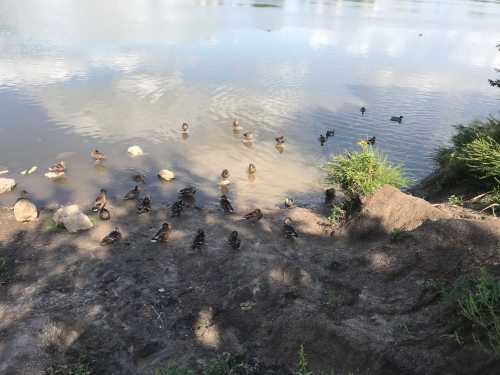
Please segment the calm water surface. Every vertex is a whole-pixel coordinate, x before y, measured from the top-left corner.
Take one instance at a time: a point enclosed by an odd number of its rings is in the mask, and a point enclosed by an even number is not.
[[[106,187],[118,197],[134,185],[129,176],[138,171],[147,176],[147,190],[156,200],[171,201],[178,189],[191,184],[198,186],[205,205],[218,195],[219,172],[228,167],[232,175],[231,197],[240,207],[254,205],[273,206],[289,194],[306,203],[319,199],[322,177],[318,167],[332,154],[355,148],[359,138],[376,135],[378,147],[394,162],[404,163],[411,177],[422,178],[432,169],[432,150],[448,141],[453,125],[500,111],[500,92],[488,86],[486,79],[496,77],[495,68],[500,68],[500,53],[494,48],[500,41],[500,3],[484,1],[317,1],[296,0],[268,1],[269,7],[246,0],[164,1],[159,0],[119,2],[52,0],[36,1],[1,0],[0,4],[0,169],[8,168],[13,177],[42,203],[91,202],[99,188]],[[69,165],[65,183],[49,182],[43,175],[49,165],[61,158]],[[235,117],[256,136],[253,148],[245,147],[230,126]],[[101,149],[109,156],[103,168],[96,168],[89,156],[90,147]],[[162,167],[174,170],[179,178],[172,184],[160,183],[155,175]],[[142,146],[147,154],[144,158],[129,159],[125,149],[134,143]],[[328,128],[336,128],[336,136],[323,148],[316,138]],[[282,155],[274,147],[274,137],[284,135],[288,141]],[[250,182],[245,170],[250,161],[258,167],[257,180]],[[184,120],[192,124],[189,138],[183,139],[178,129]],[[33,175],[21,176],[19,172],[36,164],[40,169]],[[402,125],[388,121],[389,116],[402,114],[405,118]],[[12,203],[16,194],[0,196],[0,204]],[[367,107],[367,114],[362,118],[358,108]]]

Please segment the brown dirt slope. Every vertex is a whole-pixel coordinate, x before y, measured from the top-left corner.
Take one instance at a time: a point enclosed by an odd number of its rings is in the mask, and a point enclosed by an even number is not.
[[[0,292],[0,374],[69,374],[71,366],[81,362],[87,363],[95,374],[151,374],[160,367],[174,362],[195,367],[222,352],[242,353],[266,365],[267,374],[286,374],[295,363],[297,350],[303,343],[311,368],[343,374],[500,374],[500,362],[468,341],[460,345],[452,336],[457,327],[453,311],[439,299],[438,291],[421,288],[421,282],[427,280],[452,281],[459,275],[477,272],[480,265],[486,265],[496,273],[500,262],[500,222],[495,219],[476,220],[462,219],[418,201],[422,209],[403,212],[392,208],[380,214],[372,208],[363,212],[364,217],[382,222],[385,231],[406,223],[415,223],[396,243],[379,233],[377,240],[348,239],[341,236],[331,237],[324,217],[311,209],[264,210],[264,218],[254,225],[241,222],[238,215],[225,215],[215,209],[188,208],[184,217],[167,220],[175,227],[170,242],[164,245],[153,244],[149,240],[167,216],[165,207],[155,209],[152,214],[137,216],[130,206],[112,208],[113,222],[100,222],[90,232],[72,235],[60,230],[47,229],[48,212],[43,212],[38,223],[18,224],[7,209],[0,212],[0,255],[5,261]],[[123,242],[109,247],[99,246],[99,240],[116,224],[124,232]],[[295,241],[286,240],[281,234],[284,216],[291,216],[300,237]],[[207,235],[207,246],[200,251],[191,251],[190,246],[197,228],[203,228]],[[415,201],[413,197],[391,193],[385,206],[382,198],[371,199],[385,209],[396,202]],[[239,251],[232,250],[225,241],[232,230],[239,230],[243,245]],[[389,219],[390,213],[399,215],[397,220]]]

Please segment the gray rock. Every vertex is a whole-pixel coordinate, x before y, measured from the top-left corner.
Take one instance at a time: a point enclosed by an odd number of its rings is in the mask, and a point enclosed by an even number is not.
[[[91,229],[94,225],[87,215],[82,213],[78,205],[70,205],[59,208],[53,215],[53,219],[57,225],[62,224],[69,232],[74,233],[80,231]]]
[[[14,179],[8,178],[0,178],[0,194],[7,193],[5,192],[9,192],[16,186],[16,182]]]
[[[19,222],[27,222],[32,221],[37,219],[38,215],[38,210],[35,204],[26,198],[21,198],[14,204],[14,213],[15,219]]]

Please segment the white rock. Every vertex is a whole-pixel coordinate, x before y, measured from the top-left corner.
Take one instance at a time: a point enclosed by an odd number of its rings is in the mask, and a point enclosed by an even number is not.
[[[28,175],[33,173],[39,168],[36,166],[32,166],[27,172]]]
[[[86,214],[82,213],[78,205],[70,205],[59,208],[53,215],[53,219],[57,225],[62,224],[69,232],[73,233],[84,230],[88,230],[94,226],[92,222]]]
[[[0,175],[8,174],[10,172],[7,170],[1,170],[0,173]]]
[[[0,194],[2,194],[10,191],[16,186],[16,182],[14,179],[6,178],[0,178]]]
[[[135,157],[144,155],[144,152],[140,146],[136,145],[132,146],[130,146],[127,151],[130,156]]]
[[[162,180],[169,181],[175,179],[175,173],[171,171],[166,169],[163,169],[159,171],[158,175]]]
[[[63,172],[53,172],[51,171],[44,174],[47,178],[52,179],[56,179],[61,178],[65,176],[65,173]]]
[[[19,222],[27,222],[32,221],[37,219],[38,215],[38,210],[35,204],[26,198],[21,198],[14,204],[14,213],[15,219]]]

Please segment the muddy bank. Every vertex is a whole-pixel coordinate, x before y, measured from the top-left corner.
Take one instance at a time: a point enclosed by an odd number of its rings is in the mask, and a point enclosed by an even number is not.
[[[390,189],[380,192],[365,204],[360,215],[351,222],[349,229],[335,232],[333,237],[323,208],[311,209],[300,208],[263,210],[264,218],[255,225],[240,222],[240,215],[225,215],[217,209],[188,208],[181,218],[168,218],[174,229],[168,244],[154,244],[149,241],[167,216],[166,207],[156,207],[151,214],[136,216],[134,206],[113,207],[113,222],[99,222],[91,231],[74,235],[46,224],[52,212],[43,210],[37,223],[24,224],[15,223],[11,209],[0,210],[0,254],[4,259],[0,299],[0,374],[69,374],[75,365],[85,363],[94,374],[153,374],[155,370],[174,363],[196,368],[222,352],[241,353],[261,366],[255,373],[287,374],[295,367],[298,348],[302,343],[313,371],[333,371],[337,374],[497,374],[500,370],[500,363],[469,340],[459,342],[453,337],[459,323],[435,290],[421,287],[428,280],[452,281],[460,275],[476,272],[484,264],[500,275],[500,223],[497,219],[429,204]],[[117,224],[125,236],[120,243],[107,247],[99,246],[99,240]],[[284,239],[281,225],[287,215],[293,219],[300,238],[294,241]],[[197,228],[203,228],[207,236],[206,246],[200,251],[193,251],[190,247]],[[242,238],[241,250],[235,251],[229,247],[226,240],[232,230],[238,230]],[[395,240],[390,234],[392,230],[406,225],[404,235]]]

